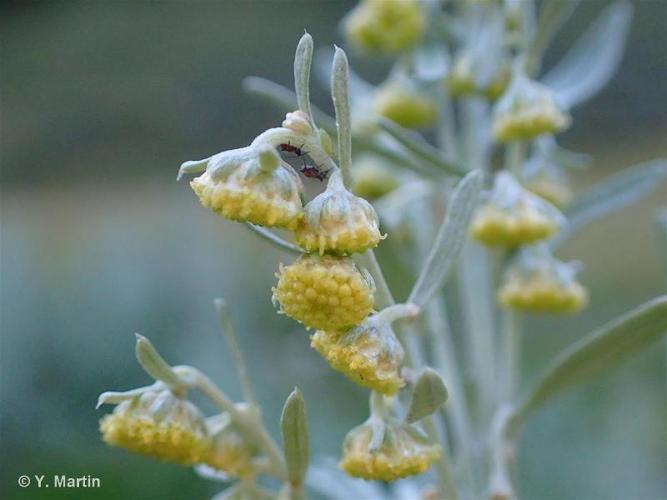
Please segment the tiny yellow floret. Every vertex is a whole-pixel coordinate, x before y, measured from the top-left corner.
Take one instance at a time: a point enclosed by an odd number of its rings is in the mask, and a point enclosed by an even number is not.
[[[512,247],[531,243],[548,238],[555,234],[558,226],[554,220],[528,206],[522,204],[515,206],[508,210],[489,204],[481,207],[475,215],[471,225],[470,233],[473,238],[487,245]]]
[[[431,444],[425,436],[415,428],[407,424],[393,423],[387,424],[382,442],[376,449],[371,449],[371,441],[373,434],[372,427],[368,422],[350,431],[343,444],[342,458],[339,465],[347,473],[352,476],[370,480],[392,481],[426,472],[433,462],[439,458],[442,449],[437,445]]]
[[[345,331],[360,323],[373,309],[374,286],[368,273],[362,273],[350,258],[326,255],[306,254],[289,266],[280,265],[277,284],[273,289],[273,301],[280,306],[279,312],[287,315],[308,327],[328,331]]]
[[[368,200],[375,200],[395,190],[399,185],[399,181],[395,174],[390,168],[379,161],[369,157],[365,157],[354,161],[352,172],[352,180],[351,189],[354,194]]]
[[[197,408],[188,401],[178,398],[166,390],[159,392],[147,392],[136,398],[124,401],[117,406],[112,413],[103,417],[100,422],[100,431],[105,442],[110,445],[124,448],[130,451],[166,461],[171,461],[188,466],[201,463],[208,454],[211,444],[204,421]]]
[[[348,15],[343,22],[344,31],[349,42],[359,49],[364,51],[396,54],[410,49],[416,45],[422,37],[425,27],[425,17],[417,0],[362,0]]]

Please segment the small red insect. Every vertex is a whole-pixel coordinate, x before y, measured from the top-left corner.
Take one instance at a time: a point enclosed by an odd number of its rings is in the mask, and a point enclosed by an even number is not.
[[[305,154],[300,147],[299,147],[292,145],[289,142],[285,144],[283,143],[278,146],[280,150],[280,151],[292,153],[299,157],[304,155]]]
[[[318,168],[319,167],[308,165],[304,163],[300,171],[305,177],[318,179],[321,182],[325,180],[328,175],[328,171],[323,171]]]

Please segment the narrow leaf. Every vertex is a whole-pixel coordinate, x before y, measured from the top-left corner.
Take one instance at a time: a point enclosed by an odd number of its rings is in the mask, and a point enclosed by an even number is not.
[[[517,408],[513,419],[513,424],[519,424],[525,417],[561,392],[587,380],[599,372],[621,362],[632,354],[656,341],[667,332],[667,296],[662,296],[646,303],[589,334],[568,348],[554,360]]]
[[[590,27],[569,50],[555,67],[547,73],[543,80],[547,85],[553,89],[560,103],[566,107],[572,107],[581,103],[592,97],[606,85],[616,71],[622,57],[632,15],[632,7],[630,3],[624,0],[620,0],[607,7]]]
[[[283,440],[284,453],[287,467],[289,480],[292,485],[298,485],[302,483],[305,474],[308,467],[309,455],[309,440],[305,407],[304,401],[298,388],[295,388],[286,400],[281,417],[281,429]]]
[[[558,235],[551,242],[552,247],[556,247],[564,241],[573,233],[588,223],[638,201],[643,197],[649,194],[661,185],[661,181],[667,174],[667,160],[654,160],[649,162],[624,170],[593,187],[580,195],[565,213],[568,223]]]
[[[482,185],[482,175],[480,171],[473,171],[466,175],[458,184],[449,203],[445,218],[438,231],[432,248],[408,299],[407,302],[423,307],[444,284],[463,247],[468,227],[473,213],[477,205]]]
[[[171,367],[160,355],[149,340],[139,334],[136,334],[136,342],[135,351],[137,359],[142,367],[149,375],[155,379],[163,382],[172,387],[180,387],[184,385],[179,376],[175,373]]]
[[[416,383],[409,408],[405,418],[406,422],[413,423],[433,413],[441,406],[445,403],[448,397],[448,392],[442,379],[432,368],[425,368],[420,375]]]
[[[418,157],[432,165],[451,174],[458,176],[463,176],[466,172],[464,168],[443,158],[441,152],[427,142],[421,137],[403,128],[391,121],[385,119],[378,120],[379,127],[393,137],[396,141]]]
[[[295,87],[298,106],[300,110],[305,112],[309,116],[311,121],[313,119],[310,108],[309,89],[309,84],[312,60],[313,52],[313,40],[310,34],[305,31],[298,44],[295,55],[294,66],[294,71]]]
[[[350,179],[351,147],[351,120],[348,81],[349,81],[349,66],[346,54],[342,49],[336,46],[333,61],[331,87],[332,97],[335,109],[338,146],[338,162],[343,175],[344,184],[349,187]]]
[[[530,74],[534,74],[538,69],[538,62],[541,58],[545,49],[559,29],[569,18],[581,0],[545,0],[541,7],[538,20],[526,57],[526,61],[527,69]]]

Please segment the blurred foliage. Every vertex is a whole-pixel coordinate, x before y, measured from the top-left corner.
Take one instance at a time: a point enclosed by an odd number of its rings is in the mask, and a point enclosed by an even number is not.
[[[293,49],[304,27],[322,46],[339,40],[336,24],[352,1],[4,3],[1,8],[2,201],[0,348],[2,377],[0,498],[206,498],[218,489],[189,470],[150,461],[103,445],[97,431],[96,395],[104,389],[124,389],[149,382],[133,358],[134,330],[148,336],[170,362],[198,365],[235,397],[240,396],[231,360],[218,329],[211,298],[223,295],[229,302],[271,431],[277,436],[281,404],[296,383],[301,387],[308,407],[313,455],[337,455],[344,433],[366,417],[366,393],[331,370],[308,346],[307,333],[292,321],[275,314],[269,298],[277,262],[291,260],[242,228],[201,209],[186,184],[173,182],[179,162],[248,143],[258,131],[282,119],[278,112],[243,95],[240,84],[245,75],[258,74],[291,86]],[[667,467],[663,346],[655,346],[621,368],[565,396],[537,416],[526,430],[520,451],[521,491],[525,497],[572,498],[653,498],[666,496],[664,472]],[[580,177],[582,185],[634,162],[665,154],[667,123],[667,52],[664,1],[639,1],[629,47],[619,74],[608,90],[575,114],[575,127],[565,135],[565,145],[597,155],[595,168]],[[581,280],[591,288],[592,304],[583,314],[563,320],[530,318],[524,383],[558,350],[605,320],[665,290],[665,267],[652,217],[665,192],[585,230],[564,247],[561,257],[581,259],[586,266]],[[103,487],[98,491],[18,489],[17,475],[51,473],[100,476]],[[603,2],[587,0],[547,59],[547,66],[559,56],[572,34],[580,31]],[[400,290],[413,279],[397,265],[390,281]],[[382,74],[382,62],[360,67],[371,81]],[[326,104],[326,90],[318,89],[314,101]]]

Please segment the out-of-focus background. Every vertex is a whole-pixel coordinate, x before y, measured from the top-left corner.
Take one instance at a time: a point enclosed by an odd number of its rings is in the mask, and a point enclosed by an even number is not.
[[[174,182],[180,162],[247,144],[259,131],[279,123],[283,114],[243,93],[240,80],[246,75],[260,75],[291,87],[293,51],[305,27],[321,48],[342,41],[336,25],[354,2],[323,1],[121,2],[2,3],[0,77],[2,125],[1,344],[0,499],[41,498],[208,498],[219,486],[199,479],[191,470],[159,463],[104,446],[96,422],[108,409],[94,410],[97,395],[104,390],[123,390],[151,382],[133,358],[134,331],[147,335],[171,363],[196,365],[216,379],[234,397],[240,396],[230,357],[218,329],[211,299],[219,295],[228,299],[271,431],[277,436],[280,406],[294,385],[300,385],[308,405],[314,456],[337,456],[343,435],[366,417],[366,393],[329,369],[309,346],[306,332],[291,320],[276,314],[269,300],[276,266],[291,259],[246,231],[202,208],[185,182]],[[533,419],[523,435],[520,453],[520,492],[527,498],[665,498],[666,448],[665,345],[657,345],[613,371],[558,399]],[[667,19],[664,0],[635,2],[635,19],[620,73],[598,98],[575,111],[575,125],[562,137],[565,147],[595,155],[595,167],[577,177],[580,189],[620,169],[667,153]],[[654,221],[655,209],[665,201],[664,185],[654,196],[579,233],[559,255],[585,263],[582,279],[591,291],[591,307],[572,319],[532,319],[526,341],[525,384],[554,354],[588,330],[665,290],[665,269]],[[16,484],[19,474],[53,474],[100,476],[103,488],[93,491],[21,490]],[[546,59],[552,63],[606,2],[586,0]],[[363,76],[379,82],[386,66],[363,64]],[[330,111],[326,89],[314,86],[314,101]],[[361,69],[361,60],[352,57],[351,64]]]

